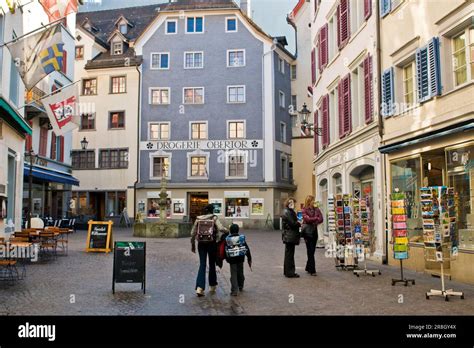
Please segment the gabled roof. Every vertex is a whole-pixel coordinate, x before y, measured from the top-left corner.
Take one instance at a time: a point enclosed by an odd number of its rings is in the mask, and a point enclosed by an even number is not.
[[[119,31],[121,30],[116,29],[110,34],[108,38],[107,43],[111,43],[110,42],[114,36],[119,35],[123,42],[128,42],[128,39]]]
[[[220,9],[228,9],[230,8],[235,9],[239,9],[239,5],[238,7],[233,0],[204,0],[177,0],[177,1],[161,5],[160,6],[160,11],[169,11],[192,10]]]
[[[122,15],[115,21],[114,25],[117,26],[118,23],[123,20],[124,21],[125,21],[128,26],[132,27],[134,26],[133,23],[132,23],[123,15]]]

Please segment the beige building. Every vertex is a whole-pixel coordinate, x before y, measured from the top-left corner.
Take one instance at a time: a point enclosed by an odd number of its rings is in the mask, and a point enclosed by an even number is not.
[[[384,105],[384,130],[382,152],[386,154],[386,174],[387,186],[386,197],[397,188],[408,196],[408,232],[410,244],[409,259],[403,263],[408,268],[437,274],[437,264],[425,262],[420,204],[420,187],[445,185],[455,189],[457,210],[457,225],[459,232],[459,255],[456,261],[446,262],[445,267],[452,279],[474,283],[474,166],[474,102],[474,2],[461,0],[437,1],[409,1],[387,2],[380,10],[381,15],[382,71],[382,101]],[[388,254],[390,263],[397,264],[390,249]]]
[[[80,127],[73,133],[73,143],[72,160],[74,174],[80,181],[80,187],[76,187],[73,193],[72,213],[80,218],[80,223],[87,223],[88,219],[111,220],[118,224],[120,216],[125,208],[129,216],[133,219],[135,194],[134,186],[137,179],[137,149],[140,78],[140,73],[137,67],[141,66],[142,58],[135,55],[135,51],[130,47],[131,43],[154,16],[153,8],[144,6],[129,12],[123,9],[78,13],[77,20],[75,64],[76,80],[81,80],[80,103],[88,111],[82,115]]]
[[[385,250],[384,181],[382,157],[378,150],[380,144],[377,87],[377,1],[353,1],[343,0],[323,1],[313,0],[308,4],[311,11],[312,50],[311,55],[312,66],[313,100],[311,110],[316,112],[315,126],[322,129],[322,136],[318,137],[315,146],[314,168],[316,184],[316,199],[322,202],[323,214],[327,214],[327,201],[329,196],[340,194],[352,194],[368,201],[370,210],[369,221],[369,228],[374,234],[373,257],[380,261],[386,255]]]
[[[310,8],[310,3],[304,0],[300,0],[292,11],[288,16],[287,21],[294,28],[296,35],[296,52],[297,60],[291,67],[291,86],[292,94],[291,98],[292,130],[292,152],[293,174],[294,183],[297,187],[295,194],[295,198],[297,202],[297,206],[301,207],[307,195],[314,195],[315,189],[315,180],[313,171],[314,141],[313,132],[308,129],[305,133],[301,128],[301,121],[298,113],[302,108],[305,103],[309,108],[312,104],[311,67],[311,27],[313,11]]]

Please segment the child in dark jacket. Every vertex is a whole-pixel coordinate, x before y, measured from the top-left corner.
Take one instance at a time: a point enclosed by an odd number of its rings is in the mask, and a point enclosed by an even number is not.
[[[230,264],[231,280],[231,296],[238,296],[238,290],[242,291],[243,290],[245,278],[244,273],[244,267],[245,255],[246,257],[250,268],[252,264],[252,259],[250,251],[243,234],[239,234],[239,226],[235,224],[230,226],[230,234],[225,238],[226,248],[226,261]]]

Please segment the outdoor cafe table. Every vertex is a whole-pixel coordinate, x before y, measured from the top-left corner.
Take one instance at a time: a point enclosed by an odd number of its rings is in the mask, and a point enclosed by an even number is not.
[[[21,278],[19,274],[18,275],[18,279],[23,279],[26,275],[26,265],[28,258],[26,257],[18,257],[18,256],[14,258],[5,258],[11,260],[13,259],[17,261],[21,264],[22,268],[22,273]],[[14,247],[19,249],[22,248],[26,249],[32,247],[33,243],[27,242],[8,242],[10,246],[10,247]],[[0,244],[6,246],[7,242],[5,242],[1,242]],[[23,255],[28,256],[28,254],[26,253],[20,253],[20,255]]]

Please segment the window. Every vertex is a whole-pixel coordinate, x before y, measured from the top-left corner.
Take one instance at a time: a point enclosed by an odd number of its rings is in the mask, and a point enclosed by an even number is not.
[[[166,156],[161,156],[157,157],[152,157],[152,177],[155,178],[169,177],[170,169],[170,158]]]
[[[243,193],[239,195],[233,195],[229,197],[225,197],[225,216],[230,218],[234,217],[235,218],[250,218],[250,210],[249,197],[247,192]],[[232,194],[234,192],[228,192]]]
[[[288,179],[288,160],[286,156],[282,156],[281,159],[281,178],[284,179]]]
[[[403,88],[404,102],[408,107],[412,106],[415,102],[415,89],[414,62],[410,62],[409,64],[403,67]]]
[[[228,124],[228,138],[231,139],[240,139],[245,138],[245,125],[244,121],[229,121]]]
[[[334,194],[342,194],[343,190],[342,183],[342,175],[338,173],[336,173],[335,175],[334,173],[333,180]]]
[[[206,139],[208,138],[207,131],[207,122],[195,122],[191,123],[191,137],[189,137],[193,140],[201,140]]]
[[[151,88],[150,91],[150,104],[154,105],[158,105],[169,104],[170,102],[170,89],[168,88]]]
[[[361,27],[365,20],[365,15],[364,11],[365,3],[368,1],[351,1],[350,17],[351,33],[353,34],[358,31],[359,28]]]
[[[416,69],[418,93],[418,101],[421,102],[427,101],[433,97],[441,94],[441,69],[440,62],[439,39],[435,37],[424,47],[417,50],[416,55]]]
[[[164,70],[169,69],[169,53],[152,53],[151,56],[151,69],[154,70]]]
[[[280,71],[283,75],[285,72],[285,60],[283,58],[279,57],[278,58],[278,67],[279,73]]]
[[[234,16],[233,18],[226,18],[226,32],[237,32],[238,30],[237,24],[237,20]]]
[[[245,86],[228,86],[227,89],[227,103],[245,103],[246,101],[246,90]]]
[[[78,60],[82,60],[84,57],[84,46],[76,46],[75,51],[75,59]]]
[[[81,119],[80,130],[95,130],[95,113],[91,114],[83,114],[81,115]]]
[[[115,77],[111,77],[111,93],[113,94],[126,93],[126,76],[119,76]]]
[[[85,150],[81,151],[73,151],[71,152],[72,162],[72,168],[75,169],[94,169],[95,167],[95,151],[93,150]]]
[[[379,0],[380,2],[380,13],[381,17],[385,17],[386,15],[390,13],[391,9],[391,0]]]
[[[149,140],[169,140],[170,138],[170,123],[166,122],[168,123],[150,123],[149,126]]]
[[[297,95],[291,95],[291,106],[294,112],[297,113],[298,108],[297,101]]]
[[[286,123],[282,122],[280,122],[280,141],[284,143],[286,143],[287,139],[287,128]]]
[[[40,132],[39,151],[39,156],[45,157],[47,152],[48,133],[48,129],[46,127],[42,126],[41,128],[40,126]]]
[[[333,15],[330,20],[328,26],[328,61],[330,62],[335,57],[337,50],[337,44],[338,30],[337,19],[337,15]]]
[[[351,80],[351,103],[352,111],[351,109],[352,119],[352,125],[354,129],[356,129],[364,125],[365,106],[364,83],[364,70],[362,65],[358,65],[352,73]]]
[[[330,137],[328,142],[329,144],[334,142],[337,141],[338,137],[338,131],[339,131],[338,127],[339,125],[337,121],[338,119],[338,88],[335,88],[330,92],[329,97],[329,119],[330,121],[328,122],[330,130],[329,128]]]
[[[188,17],[186,23],[186,33],[203,33],[204,31],[204,18],[202,17]]]
[[[105,149],[100,151],[99,156],[99,168],[104,169],[109,169],[128,168],[128,149]]]
[[[204,102],[204,87],[196,87],[192,88],[184,88],[183,91],[183,103],[186,104],[203,104]]]
[[[192,156],[190,157],[191,165],[191,177],[207,177],[207,157],[205,156]]]
[[[283,108],[284,109],[286,104],[285,103],[285,93],[281,91],[279,91],[279,104],[280,108]]]
[[[185,52],[184,55],[184,65],[185,69],[192,69],[203,68],[203,52]]]
[[[241,67],[245,66],[246,63],[245,58],[245,50],[228,50],[227,53],[228,54],[227,61],[227,66],[230,67]]]
[[[91,79],[84,79],[83,81],[82,94],[86,96],[87,95],[97,95],[97,79],[95,78]]]
[[[125,114],[124,110],[119,112],[110,112],[109,115],[109,129],[121,129],[125,127]]]
[[[474,28],[471,27],[461,33],[452,39],[453,64],[454,80],[454,85],[457,86],[461,85],[472,79],[474,75]]]
[[[296,80],[297,78],[297,66],[295,65],[291,65],[291,78],[292,80]]]
[[[126,35],[128,31],[128,25],[126,24],[121,24],[120,26],[120,30],[121,34],[122,34]]]
[[[166,23],[166,34],[177,34],[177,20],[167,20]]]
[[[113,46],[112,53],[114,55],[121,55],[123,52],[123,43],[121,42],[115,42],[114,44],[113,42]]]
[[[239,153],[233,153],[233,150],[227,157],[227,165],[226,178],[247,178],[247,166],[246,155]]]

